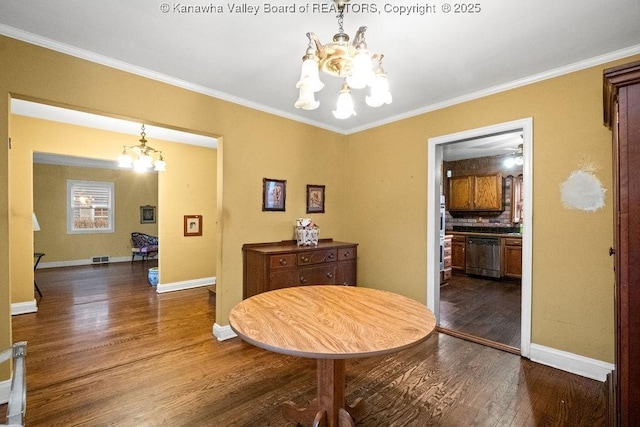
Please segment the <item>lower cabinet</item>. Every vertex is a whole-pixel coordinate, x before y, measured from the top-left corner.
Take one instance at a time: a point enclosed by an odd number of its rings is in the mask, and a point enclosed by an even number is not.
[[[321,284],[333,284],[356,285],[357,261],[357,243],[338,242],[331,239],[322,239],[317,246],[297,246],[296,241],[289,241],[253,244],[244,244],[243,249],[243,298],[247,298],[262,292],[288,287]]]
[[[466,237],[463,235],[453,235],[451,245],[451,268],[454,273],[465,273],[466,265]]]
[[[442,266],[440,274],[440,284],[441,286],[447,283],[451,279],[452,271],[452,247],[451,249],[452,241],[452,235],[445,235],[444,242],[444,246],[442,251],[442,255],[443,259]]]
[[[520,279],[522,276],[522,239],[510,238],[502,238],[502,276],[505,277],[516,278]]]

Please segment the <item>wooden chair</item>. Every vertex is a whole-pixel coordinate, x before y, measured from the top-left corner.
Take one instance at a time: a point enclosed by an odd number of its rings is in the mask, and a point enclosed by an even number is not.
[[[0,363],[4,363],[10,359],[13,361],[13,374],[12,374],[10,391],[7,408],[7,424],[4,426],[22,426],[24,422],[24,418],[26,410],[26,368],[25,364],[26,350],[27,343],[25,341],[16,343],[10,348],[0,353]]]
[[[140,256],[145,262],[150,257],[157,255],[159,246],[158,237],[148,235],[144,233],[134,232],[131,233],[132,249],[132,257],[131,261],[133,262],[136,255]]]

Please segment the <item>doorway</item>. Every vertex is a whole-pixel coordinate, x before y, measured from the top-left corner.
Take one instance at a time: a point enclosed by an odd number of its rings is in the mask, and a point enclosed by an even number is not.
[[[532,118],[518,120],[428,139],[428,160],[427,177],[428,181],[427,198],[427,306],[433,311],[436,318],[437,326],[441,324],[440,300],[440,198],[443,186],[443,172],[444,148],[456,144],[481,138],[488,135],[497,135],[512,132],[520,132],[522,136],[523,171],[522,184],[525,189],[522,207],[522,266],[520,320],[520,354],[525,357],[529,357],[531,341],[531,275],[532,233],[532,152],[533,133]],[[491,345],[480,338],[478,342]]]
[[[48,255],[40,264],[51,267],[90,262],[99,256],[101,263],[109,257],[109,261],[131,261],[131,251],[127,246],[131,239],[130,231],[140,231],[143,226],[155,235],[161,235],[162,221],[170,218],[171,210],[167,213],[166,204],[161,202],[161,196],[166,194],[157,190],[168,187],[167,175],[193,177],[194,182],[191,186],[193,194],[207,194],[206,203],[198,201],[199,212],[214,218],[216,210],[216,166],[217,157],[216,138],[156,125],[147,125],[146,129],[154,138],[169,143],[164,145],[165,155],[174,158],[182,157],[183,162],[173,162],[161,175],[153,173],[155,184],[144,183],[142,178],[138,178],[139,186],[125,186],[118,193],[126,199],[116,202],[115,210],[123,212],[120,208],[129,207],[125,214],[117,219],[116,233],[103,234],[107,244],[100,246],[97,240],[86,239],[85,252],[81,257],[76,254],[66,254],[64,259],[56,246],[55,236],[49,235],[46,244],[42,241],[44,229],[37,234],[39,241],[38,251],[58,255],[58,260]],[[59,157],[64,156],[68,159],[72,153],[75,160],[84,164],[87,157],[96,156],[88,166],[99,170],[118,169],[115,160],[122,151],[122,146],[136,143],[142,135],[140,122],[113,118],[31,101],[15,99],[11,100],[11,119],[14,123],[15,141],[30,141],[30,150],[26,144],[22,144],[23,151],[16,150],[16,170],[27,170],[32,168],[33,156],[47,152]],[[180,289],[185,286],[203,286],[215,281],[215,271],[198,270],[192,281],[171,277],[172,269],[166,269],[165,281],[159,291],[164,292]],[[213,166],[198,168],[208,178],[196,180],[193,174],[186,175],[184,171],[190,163],[184,159],[204,159]],[[50,197],[45,194],[44,201],[38,208],[41,224],[52,222]],[[210,253],[217,253],[217,228],[213,220],[208,227],[209,232],[205,244]],[[157,222],[141,222],[141,207],[149,205],[156,208]],[[18,227],[13,232],[17,241],[25,242],[24,246],[30,251],[34,241],[26,238],[26,227]],[[21,192],[24,200],[16,204],[30,216],[34,200],[28,200],[29,193],[34,194],[32,190]],[[171,258],[176,255],[191,258],[188,252],[178,250],[174,245],[164,252],[165,258]],[[34,273],[28,263],[18,263],[19,274],[27,278]],[[64,135],[70,128],[74,131],[76,144],[72,150]],[[65,239],[65,230],[47,226],[46,233],[57,232]],[[28,312],[37,311],[36,301],[29,300]],[[103,163],[113,163],[109,168],[103,167]],[[32,123],[47,123],[41,127]],[[13,182],[29,182],[25,179]],[[148,197],[136,197],[143,193]],[[111,179],[98,179],[105,182]],[[195,258],[194,263],[201,264]],[[182,234],[182,228],[177,233]]]

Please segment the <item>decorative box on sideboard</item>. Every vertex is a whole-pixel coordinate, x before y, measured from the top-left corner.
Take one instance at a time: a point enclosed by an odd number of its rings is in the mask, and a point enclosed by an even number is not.
[[[298,246],[295,241],[288,241],[248,244],[243,245],[243,299],[259,293],[287,287],[322,284],[331,284],[356,285],[357,259],[357,243],[338,242],[331,239],[320,239],[317,246]]]

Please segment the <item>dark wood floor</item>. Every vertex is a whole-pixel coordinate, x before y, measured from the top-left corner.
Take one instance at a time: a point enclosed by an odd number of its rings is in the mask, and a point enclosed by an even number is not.
[[[495,280],[485,277],[453,275],[447,285],[440,288],[440,322],[439,326],[519,349],[521,342],[521,284],[517,282]]]
[[[222,342],[216,341],[211,332],[215,314],[206,290],[202,288],[158,295],[146,281],[143,262],[119,264],[39,270],[36,277],[44,296],[39,302],[39,312],[13,317],[14,340],[28,340],[27,371],[28,400],[26,426],[294,426],[283,418],[280,407],[287,399],[303,405],[315,395],[315,361],[272,353],[249,345],[237,338]],[[347,399],[364,398],[368,406],[357,426],[601,426],[606,424],[606,388],[604,384],[534,363],[515,355],[438,333],[425,342],[395,355],[346,361]]]

